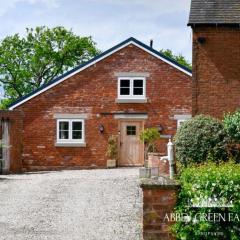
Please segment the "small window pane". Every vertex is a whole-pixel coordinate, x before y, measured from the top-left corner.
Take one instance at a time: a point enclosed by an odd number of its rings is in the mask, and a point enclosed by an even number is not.
[[[130,95],[130,80],[126,79],[122,80],[120,80],[120,95]]]
[[[60,123],[59,121],[59,139],[69,139],[69,122],[65,121],[61,121]]]
[[[82,139],[82,131],[73,131],[73,136],[72,134],[73,139]]]
[[[133,94],[136,95],[143,95],[143,89],[141,88],[134,88]]]
[[[141,87],[142,89],[143,85],[143,80],[134,80],[134,87]]]
[[[60,121],[62,122],[59,122],[59,129],[62,130],[69,130],[69,122],[64,121]]]
[[[72,129],[75,130],[82,130],[82,122],[73,122],[72,125]]]
[[[121,88],[120,91],[120,95],[130,95],[130,88]]]
[[[143,93],[143,80],[134,80],[134,82],[133,95],[141,95],[142,97]]]
[[[69,132],[67,131],[60,131],[59,134],[59,139],[69,139]]]
[[[130,87],[130,80],[120,80],[120,87]]]
[[[127,135],[136,135],[136,126],[127,126],[126,131],[127,129]]]

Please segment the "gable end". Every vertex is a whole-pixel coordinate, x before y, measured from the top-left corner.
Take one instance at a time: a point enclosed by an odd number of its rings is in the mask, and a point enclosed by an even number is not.
[[[90,60],[65,73],[62,75],[43,85],[39,88],[30,93],[14,102],[9,106],[9,110],[12,110],[22,104],[53,87],[69,78],[70,77],[87,68],[106,58],[116,52],[122,49],[131,44],[132,44],[148,53],[157,58],[172,66],[178,70],[192,77],[192,73],[190,69],[178,63],[174,60],[164,55],[143,43],[132,37],[128,39],[117,45],[102,53]]]

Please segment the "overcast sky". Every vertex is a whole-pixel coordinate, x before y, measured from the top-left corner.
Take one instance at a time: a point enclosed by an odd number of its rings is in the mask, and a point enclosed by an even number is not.
[[[190,6],[190,0],[0,0],[0,20],[1,24],[0,33],[0,38],[16,33],[24,34],[25,28],[45,25],[50,27],[57,26],[63,26],[67,28],[71,28],[77,34],[84,36],[92,36],[97,45],[100,50],[105,50],[122,41],[132,36],[149,45],[150,38],[154,40],[154,48],[158,50],[161,49],[172,49],[175,54],[180,53],[187,57],[191,61],[191,30],[187,25]]]

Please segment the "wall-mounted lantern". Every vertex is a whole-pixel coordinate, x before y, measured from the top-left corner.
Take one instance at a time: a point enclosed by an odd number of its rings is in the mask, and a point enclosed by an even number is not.
[[[206,38],[202,36],[201,36],[197,38],[198,43],[203,44],[206,42]]]
[[[104,132],[104,127],[101,123],[99,126],[99,132],[102,133]]]

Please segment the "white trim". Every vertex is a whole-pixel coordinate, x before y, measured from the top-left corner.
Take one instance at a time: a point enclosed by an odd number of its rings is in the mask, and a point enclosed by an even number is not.
[[[56,113],[55,115],[54,113],[54,118],[57,119],[86,119],[88,118],[88,114],[83,114],[85,113],[81,114],[74,114],[60,113]]]
[[[174,115],[174,119],[177,120],[185,120],[193,118],[192,117],[192,115],[188,114],[184,115]]]
[[[177,120],[177,128],[178,130],[181,126],[181,124],[189,120],[190,119],[181,119]]]
[[[133,99],[127,98],[125,99],[115,99],[115,103],[147,103],[148,101],[148,99],[147,98],[143,99],[135,99],[131,98]]]
[[[148,119],[148,115],[146,114],[114,114],[114,119]]]
[[[57,129],[56,139],[56,143],[59,144],[70,144],[81,143],[85,143],[85,123],[84,119],[67,119],[63,118],[61,119],[57,119],[56,123],[57,125],[56,129]],[[82,139],[73,139],[72,136],[72,123],[75,122],[81,122],[82,124]],[[68,133],[69,131],[69,139],[60,139],[59,136],[59,123],[62,122],[68,122],[69,126]]]
[[[192,118],[192,115],[174,115],[174,119],[177,120],[177,129],[179,129],[182,123],[186,121],[187,121]]]
[[[138,100],[145,100],[146,98],[146,78],[144,77],[118,77],[118,100],[127,100],[131,99]],[[121,80],[129,80],[130,82],[130,94],[128,95],[120,95],[120,84]],[[142,80],[143,82],[143,95],[135,95],[133,94],[134,88],[133,84],[134,80]]]
[[[185,70],[182,68],[162,57],[150,51],[142,46],[135,43],[132,43],[137,46],[143,50],[154,56],[159,59],[160,59],[164,62],[167,63],[177,69],[188,75],[192,77],[192,73],[191,73],[186,70]]]
[[[56,147],[86,147],[86,143],[57,143],[56,141],[55,146]]]
[[[150,74],[146,72],[141,72],[143,73],[139,72],[116,72],[115,71],[114,76],[119,77],[146,77],[144,78],[150,77]]]
[[[192,76],[193,75],[189,72],[180,67],[173,63],[160,56],[159,56],[133,41],[130,41],[117,48],[92,62],[75,71],[54,83],[39,91],[25,99],[17,103],[9,108],[9,110],[12,110],[18,106],[37,96],[51,88],[55,86],[69,78],[74,75],[78,73],[104,59],[116,52],[122,49],[131,44],[138,47],[151,55],[165,62],[179,70],[184,73],[190,76]]]

